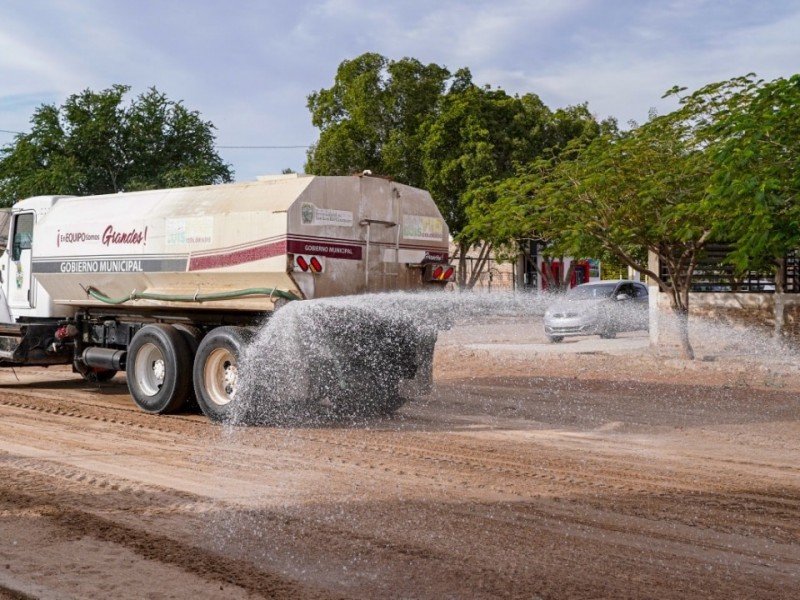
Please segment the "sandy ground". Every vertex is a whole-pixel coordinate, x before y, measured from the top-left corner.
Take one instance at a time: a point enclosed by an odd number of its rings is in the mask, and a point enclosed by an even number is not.
[[[581,339],[546,345],[539,322],[499,320],[460,326],[442,334],[436,356],[436,389],[428,399],[408,404],[394,418],[310,428],[221,428],[192,413],[163,417],[141,414],[128,397],[123,374],[101,387],[87,385],[62,368],[0,371],[0,598],[530,598],[766,598],[800,598],[800,384],[796,360],[774,355],[755,360],[709,346],[692,362],[654,356],[642,334],[628,334],[615,340]]]

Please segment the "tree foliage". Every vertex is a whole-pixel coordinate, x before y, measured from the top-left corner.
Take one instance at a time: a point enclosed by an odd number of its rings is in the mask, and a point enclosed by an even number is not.
[[[430,190],[459,245],[459,282],[465,287],[464,258],[468,250],[480,248],[479,257],[485,257],[491,247],[498,254],[516,255],[521,241],[534,240],[544,247],[544,258],[613,258],[649,276],[669,297],[681,325],[685,355],[693,355],[688,338],[689,291],[696,268],[710,242],[733,243],[729,260],[739,272],[770,266],[779,271],[784,254],[800,247],[800,211],[797,200],[800,183],[800,75],[765,83],[750,75],[712,84],[691,93],[677,87],[667,92],[680,100],[678,109],[621,132],[613,118],[599,123],[584,104],[550,111],[534,93],[511,97],[502,90],[476,86],[467,68],[450,75],[446,68],[407,59],[394,63],[374,53],[341,63],[333,87],[308,96],[314,124],[321,129],[320,141],[309,153],[309,172],[344,174],[369,169]],[[657,257],[665,272],[648,262],[648,252]]]
[[[214,148],[213,125],[153,88],[135,98],[126,106],[123,101],[130,88],[121,84],[100,92],[87,90],[69,97],[63,106],[44,105],[36,109],[31,120],[31,131],[17,136],[12,144],[0,149],[0,200],[7,205],[21,198],[42,194],[60,194],[83,195],[228,182],[233,178],[231,168],[221,160]]]
[[[585,106],[551,112],[536,95],[511,96],[503,91],[474,85],[468,70],[462,69],[456,74],[448,92],[440,101],[438,111],[424,125],[425,140],[422,149],[427,184],[449,224],[455,239],[459,245],[459,282],[466,288],[475,281],[466,281],[463,257],[471,246],[479,248],[478,262],[487,256],[489,248],[501,255],[502,245],[514,244],[525,235],[515,236],[504,220],[496,218],[496,206],[504,185],[522,166],[540,157],[555,155],[574,136],[578,136],[597,125]]]
[[[498,255],[515,261],[520,252],[520,245],[526,241],[534,241],[543,250],[542,257],[545,268],[538,264],[533,265],[549,289],[562,289],[570,281],[572,270],[564,272],[559,282],[553,276],[552,259],[565,257],[553,243],[562,234],[550,217],[542,187],[546,174],[557,161],[563,159],[562,152],[568,148],[572,149],[570,156],[574,155],[574,149],[587,144],[604,130],[617,130],[614,120],[598,123],[586,104],[556,110],[553,114],[548,111],[542,112],[535,126],[528,129],[527,134],[534,142],[513,161],[513,173],[491,181],[482,181],[482,193],[473,195],[485,200],[470,202],[466,208],[467,225],[466,230],[470,237],[491,241]],[[603,253],[591,255],[592,258],[603,258]]]
[[[708,150],[716,164],[711,191],[726,207],[729,218],[719,223],[727,239],[735,244],[730,258],[740,271],[761,268],[765,261],[780,270],[786,252],[800,248],[800,106],[800,75],[764,82],[749,75],[704,87],[681,100],[684,110],[697,111],[698,106],[713,107],[715,118],[703,124],[708,138]],[[778,277],[775,282],[780,286],[782,278]]]
[[[320,129],[320,138],[308,154],[306,171],[316,174],[349,174],[367,169],[431,192],[459,246],[459,282],[462,287],[470,287],[466,275],[466,253],[475,245],[480,247],[478,265],[486,258],[491,247],[478,233],[467,229],[469,208],[492,204],[492,185],[514,173],[515,165],[527,161],[573,134],[574,123],[561,112],[554,117],[537,96],[530,94],[520,97],[510,96],[503,91],[474,85],[469,70],[463,68],[452,75],[446,68],[408,58],[395,62],[377,54],[369,53],[340,64],[332,88],[312,93],[307,100],[313,124]]]
[[[698,130],[702,131],[704,150],[716,164],[708,188],[716,201],[723,206],[726,217],[715,222],[719,237],[733,246],[727,261],[734,266],[736,275],[750,271],[773,272],[776,293],[773,306],[774,330],[777,336],[784,336],[785,320],[783,296],[787,254],[800,248],[800,209],[798,202],[800,185],[800,75],[765,82],[749,75],[707,85],[691,94],[680,97],[681,111],[688,115],[705,115],[696,119]],[[679,95],[684,91],[675,89],[672,93]]]
[[[680,108],[623,133],[612,129],[590,140],[577,138],[567,150],[553,159],[534,161],[497,187],[499,197],[490,216],[498,236],[538,235],[549,243],[549,253],[562,253],[577,257],[597,257],[609,252],[638,271],[647,274],[671,299],[680,327],[685,356],[693,356],[688,336],[689,293],[693,275],[708,243],[713,241],[734,243],[730,260],[740,270],[759,268],[768,262],[779,263],[785,253],[800,246],[800,212],[798,208],[798,154],[800,134],[800,80],[797,76],[764,84],[748,76],[712,84],[684,97],[678,88],[669,93],[680,96]],[[647,262],[643,249],[656,256],[665,273]]]
[[[448,221],[454,236],[466,242],[476,242],[482,238],[465,229],[469,220],[467,209],[473,203],[491,203],[491,185],[512,175],[517,164],[539,154],[546,145],[547,122],[549,111],[536,95],[513,97],[500,90],[478,87],[472,83],[469,70],[458,71],[447,93],[441,98],[438,110],[423,126],[424,142],[421,148],[427,185]]]
[[[424,176],[419,153],[421,142],[421,124],[434,110],[450,74],[446,68],[434,64],[424,65],[416,59],[407,58],[394,62],[376,53],[366,53],[352,60],[343,61],[338,68],[333,86],[309,94],[307,104],[312,116],[312,124],[320,130],[319,140],[307,153],[306,172],[321,175],[348,175],[366,170],[390,176],[399,182],[418,187],[424,187]]]

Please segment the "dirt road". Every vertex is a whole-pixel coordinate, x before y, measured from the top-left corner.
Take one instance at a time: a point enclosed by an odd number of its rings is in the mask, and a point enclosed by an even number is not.
[[[221,428],[192,413],[160,418],[139,413],[128,397],[123,375],[99,387],[88,386],[64,369],[0,370],[0,598],[680,598],[800,598],[800,379],[795,365],[754,364],[720,356],[688,362],[648,356],[644,339],[568,341],[557,354],[541,345],[536,322],[472,324],[443,334],[436,354],[436,390],[428,400],[407,405],[394,418],[307,428]]]

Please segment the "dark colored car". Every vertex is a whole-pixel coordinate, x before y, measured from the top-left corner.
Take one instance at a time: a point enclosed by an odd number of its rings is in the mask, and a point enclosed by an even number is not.
[[[647,288],[643,283],[627,280],[594,282],[579,285],[571,289],[562,297],[547,308],[544,317],[545,334],[553,342],[561,342],[566,336],[599,335],[604,338],[613,338],[617,333],[638,330],[647,330],[649,326],[649,301]]]

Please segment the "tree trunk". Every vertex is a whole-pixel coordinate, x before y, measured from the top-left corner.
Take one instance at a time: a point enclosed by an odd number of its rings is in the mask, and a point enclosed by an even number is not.
[[[480,276],[486,268],[491,251],[492,245],[488,242],[483,242],[483,245],[480,250],[477,262],[473,262],[473,269],[466,283],[466,288],[472,290],[480,278]]]
[[[673,284],[670,289],[671,299],[671,307],[673,315],[675,321],[674,328],[679,346],[681,358],[691,360],[695,358],[694,351],[689,338],[689,281],[688,278],[681,290]]]
[[[689,314],[688,307],[675,307],[674,313],[677,323],[680,345],[681,357],[685,359],[691,360],[695,358],[694,351],[689,338]]]
[[[575,267],[575,260],[570,261],[570,266],[563,275],[562,280],[560,283],[560,288],[558,288],[562,291],[566,291],[570,289],[571,282]],[[564,262],[563,256],[561,259],[561,263],[563,266]]]
[[[538,264],[536,267],[542,279],[544,289],[551,292],[563,292],[569,289],[574,268],[574,262],[570,262],[570,266],[565,273],[562,269],[561,277],[558,278],[553,275],[553,259],[549,257],[542,257],[543,269]],[[563,255],[559,260],[563,270],[564,260]]]
[[[548,257],[542,257],[542,263],[534,265],[538,272],[542,283],[541,288],[544,290],[552,291],[555,286],[552,271],[552,260]]]
[[[774,325],[773,336],[777,339],[781,339],[785,334],[786,321],[785,316],[784,287],[786,262],[784,258],[777,259],[777,269],[774,277],[775,289],[773,300],[773,311]]]
[[[467,283],[467,256],[469,249],[469,245],[463,242],[459,242],[459,251],[456,281],[457,285],[460,290],[465,290]]]

